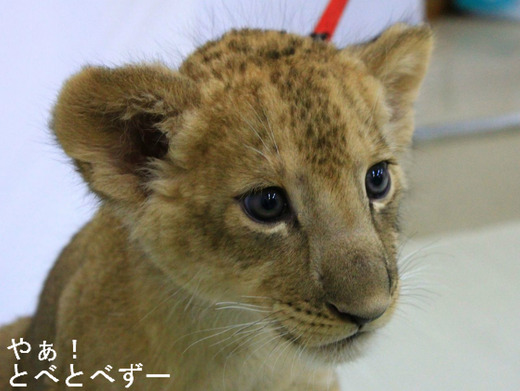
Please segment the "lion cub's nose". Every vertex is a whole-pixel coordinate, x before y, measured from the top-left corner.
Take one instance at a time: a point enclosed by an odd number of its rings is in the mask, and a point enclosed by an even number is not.
[[[385,252],[375,232],[368,229],[338,230],[332,233],[327,232],[316,235],[313,239],[321,238],[321,242],[313,241],[316,245],[313,255],[316,264],[319,268],[316,281],[322,295],[322,302],[335,317],[361,326],[375,320],[383,315],[390,305],[392,300],[391,288],[392,284],[392,278]],[[335,227],[340,225],[336,222]]]
[[[384,309],[381,309],[379,313],[371,314],[370,317],[366,317],[366,315],[360,316],[340,310],[336,304],[328,302],[326,305],[330,312],[341,319],[357,324],[360,327],[377,319],[383,315],[388,307],[387,305]]]
[[[323,265],[322,286],[325,304],[334,316],[343,320],[352,322],[360,326],[373,321],[382,316],[391,304],[390,279],[383,259],[375,257],[367,258],[356,257],[343,261],[337,258],[329,259],[327,263]]]

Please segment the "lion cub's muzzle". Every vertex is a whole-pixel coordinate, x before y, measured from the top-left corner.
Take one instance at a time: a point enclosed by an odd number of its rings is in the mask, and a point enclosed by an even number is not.
[[[286,336],[298,344],[314,349],[338,349],[342,346],[346,346],[363,332],[374,330],[385,324],[392,312],[393,304],[396,300],[398,280],[396,269],[387,258],[382,248],[372,241],[357,241],[355,247],[352,241],[341,241],[336,238],[334,245],[322,246],[314,253],[313,263],[315,274],[312,282],[308,280],[301,282],[301,299],[278,304],[275,309],[279,311],[279,321]],[[358,239],[350,236],[350,240]]]
[[[385,313],[392,301],[391,288],[392,283],[390,273],[387,269],[385,259],[380,257],[376,258],[355,257],[346,261],[330,260],[323,266],[320,280],[324,295],[325,305],[332,314],[338,318],[362,326],[379,318]]]
[[[364,233],[336,236],[325,245],[319,246],[315,254],[315,260],[319,273],[318,280],[319,288],[323,293],[323,299],[328,310],[338,318],[362,326],[379,318],[385,313],[392,301],[392,288],[398,275],[393,270],[382,246],[373,233]]]

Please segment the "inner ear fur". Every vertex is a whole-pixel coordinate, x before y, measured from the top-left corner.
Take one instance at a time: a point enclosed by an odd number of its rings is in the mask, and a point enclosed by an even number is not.
[[[374,41],[351,48],[352,52],[363,61],[370,73],[382,83],[385,91],[385,99],[390,111],[390,132],[389,137],[398,149],[404,149],[410,143],[413,131],[413,113],[412,108],[429,63],[433,44],[433,35],[431,29],[426,25],[410,27],[404,24],[396,24],[385,31]]]
[[[107,199],[133,201],[141,199],[146,196],[147,163],[151,160],[164,158],[168,151],[170,137],[175,131],[172,127],[182,112],[194,106],[198,100],[197,90],[191,80],[162,65],[131,65],[113,69],[102,67],[86,67],[66,82],[55,105],[51,127],[64,150],[73,160],[78,170],[95,193]]]

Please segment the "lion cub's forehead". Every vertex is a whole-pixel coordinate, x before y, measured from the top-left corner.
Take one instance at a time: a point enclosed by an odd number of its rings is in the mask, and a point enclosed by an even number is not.
[[[181,72],[185,72],[196,78],[225,77],[219,72],[226,70],[233,74],[244,72],[248,66],[252,65],[264,67],[272,65],[273,61],[289,59],[305,55],[309,61],[314,61],[320,57],[325,63],[337,54],[337,48],[309,38],[278,31],[268,31],[244,29],[245,30],[234,30],[226,34],[218,40],[209,42],[197,49],[182,65]],[[283,63],[278,63],[277,66],[283,66]]]
[[[206,96],[204,109],[211,124],[227,123],[226,129],[210,126],[209,132],[217,132],[222,139],[239,139],[251,147],[246,152],[251,154],[258,150],[265,154],[279,150],[288,151],[305,165],[330,175],[369,158],[378,149],[384,149],[386,144],[381,130],[386,119],[379,84],[368,75],[362,63],[353,56],[339,50],[332,45],[307,38],[275,31],[242,30],[229,33],[219,40],[204,45],[185,61],[180,71],[196,81]],[[273,138],[277,145],[269,151],[264,150]],[[228,117],[225,122],[220,117]],[[235,120],[235,126],[229,126]]]

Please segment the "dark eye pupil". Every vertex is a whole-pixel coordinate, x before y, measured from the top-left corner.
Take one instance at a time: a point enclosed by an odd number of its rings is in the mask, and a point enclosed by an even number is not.
[[[275,192],[268,192],[264,194],[262,194],[261,201],[261,206],[264,210],[269,211],[276,210],[280,205],[278,194]]]
[[[370,199],[378,199],[382,198],[387,194],[390,187],[390,176],[388,171],[387,162],[381,162],[371,167],[368,171],[366,177],[366,190],[367,194]]]
[[[261,222],[274,222],[282,219],[285,215],[287,211],[287,201],[283,190],[278,188],[273,187],[271,188],[267,188],[257,192],[252,193],[243,198],[242,204],[245,211],[252,218]]]
[[[381,168],[377,168],[379,169],[374,169],[371,173],[371,183],[373,187],[380,187],[384,182],[385,177],[385,173],[383,169]]]

